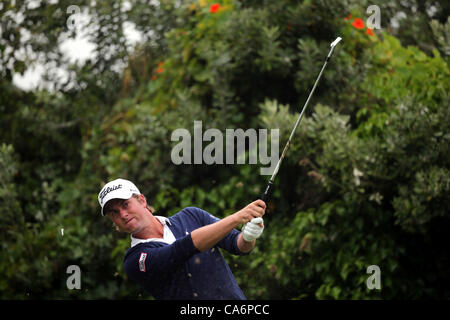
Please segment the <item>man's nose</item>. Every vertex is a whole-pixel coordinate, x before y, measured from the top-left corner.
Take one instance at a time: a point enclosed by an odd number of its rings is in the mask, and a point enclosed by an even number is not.
[[[124,219],[128,217],[128,213],[126,209],[120,208],[119,210],[119,214],[120,218]]]

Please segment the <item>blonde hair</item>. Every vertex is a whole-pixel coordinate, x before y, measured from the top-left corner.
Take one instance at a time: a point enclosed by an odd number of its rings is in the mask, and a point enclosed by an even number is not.
[[[148,211],[152,214],[155,212],[155,209],[147,203],[146,207]],[[133,194],[132,197],[136,199],[141,203],[142,203],[139,197],[141,195],[137,194]],[[143,195],[145,199],[147,198]]]

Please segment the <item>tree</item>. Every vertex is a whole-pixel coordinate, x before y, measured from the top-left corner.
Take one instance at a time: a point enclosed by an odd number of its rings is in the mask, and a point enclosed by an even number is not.
[[[103,183],[118,176],[134,180],[160,215],[170,215],[185,206],[196,205],[222,218],[261,194],[268,177],[259,175],[259,167],[252,165],[174,165],[171,161],[171,133],[178,128],[193,129],[194,120],[202,121],[204,129],[249,128],[280,129],[280,145],[284,144],[329,49],[329,42],[341,34],[343,41],[330,62],[275,182],[275,191],[265,220],[266,230],[255,251],[248,257],[225,256],[248,298],[296,299],[449,298],[448,260],[445,248],[449,218],[448,107],[449,78],[446,21],[448,4],[434,1],[409,1],[381,4],[382,30],[367,31],[365,11],[370,2],[288,1],[224,1],[212,8],[212,1],[115,2],[79,2],[80,9],[89,11],[92,30],[88,37],[96,46],[96,58],[81,65],[69,65],[58,49],[59,40],[76,34],[67,31],[67,2],[44,2],[36,8],[18,0],[15,7],[2,5],[2,79],[0,98],[1,117],[0,150],[2,257],[0,261],[2,298],[125,298],[148,297],[126,279],[122,266],[123,254],[129,245],[128,237],[114,232],[109,221],[100,217],[97,195]],[[12,85],[13,72],[24,72],[32,62],[13,54],[28,43],[44,62],[74,71],[67,83],[59,83],[50,69],[47,79],[53,83],[54,92],[43,88],[25,93]],[[123,22],[133,23],[146,41],[131,49],[123,38]],[[81,267],[81,290],[69,290],[66,285],[68,265]],[[366,288],[369,265],[381,267],[381,290]],[[404,19],[396,29],[389,22],[401,9],[418,24],[408,29]],[[27,40],[22,35],[27,33],[40,35]]]

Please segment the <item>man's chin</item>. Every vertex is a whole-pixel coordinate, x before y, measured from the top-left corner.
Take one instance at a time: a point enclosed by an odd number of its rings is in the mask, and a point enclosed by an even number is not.
[[[134,237],[138,237],[138,235],[141,230],[142,229],[137,227],[133,229],[129,229],[131,230],[127,232],[132,235]]]

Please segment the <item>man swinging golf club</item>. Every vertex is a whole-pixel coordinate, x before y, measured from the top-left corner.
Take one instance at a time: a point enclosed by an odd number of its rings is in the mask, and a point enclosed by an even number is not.
[[[262,216],[264,215],[266,206],[262,200],[256,200],[240,210],[222,219],[218,219],[202,209],[194,207],[187,207],[169,218],[153,215],[153,208],[148,205],[145,197],[132,182],[122,179],[117,179],[106,184],[98,195],[102,215],[108,216],[113,222],[118,230],[131,234],[131,247],[126,253],[124,259],[124,269],[129,278],[138,283],[156,299],[173,299],[177,300],[194,299],[246,299],[219,249],[223,249],[235,255],[246,255],[254,248],[256,239],[260,237],[264,229]],[[241,224],[245,224],[241,232],[234,229]]]
[[[188,207],[169,218],[153,216],[153,209],[147,205],[146,199],[131,181],[120,179],[112,181],[105,185],[99,194],[99,201],[102,208],[102,214],[106,213],[120,230],[131,233],[131,248],[126,253],[124,261],[125,270],[131,279],[139,283],[157,299],[245,299],[218,247],[237,255],[249,253],[254,247],[255,241],[262,233],[264,228],[262,220],[275,178],[295,132],[326,66],[331,57],[336,46],[343,38],[337,37],[330,45],[330,51],[299,116],[261,199],[251,203],[241,210],[221,220],[198,208]],[[235,228],[240,224],[246,224],[240,233]]]

